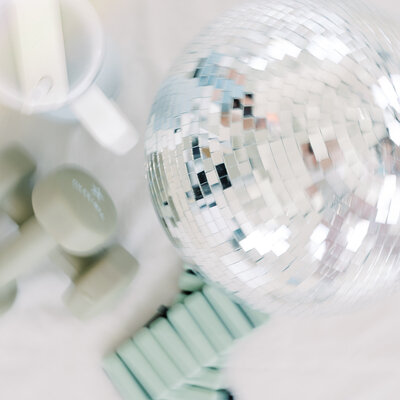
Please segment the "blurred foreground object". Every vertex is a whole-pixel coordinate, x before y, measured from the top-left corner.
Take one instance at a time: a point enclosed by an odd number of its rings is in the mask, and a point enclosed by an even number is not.
[[[116,301],[129,286],[138,269],[138,263],[134,257],[121,246],[112,242],[116,230],[117,214],[113,201],[99,182],[85,171],[71,166],[65,166],[55,170],[36,184],[31,195],[30,179],[35,171],[35,164],[24,150],[16,146],[11,146],[0,152],[0,203],[6,206],[3,211],[20,224],[20,229],[12,235],[7,232],[0,232],[5,238],[0,248],[0,314],[6,312],[12,306],[17,294],[16,280],[38,267],[49,254],[56,262],[62,261],[62,265],[72,280],[72,284],[64,297],[66,305],[76,316],[85,319],[96,316],[115,305]],[[8,205],[10,197],[16,202],[14,208]]]
[[[400,39],[394,26],[382,20],[365,3],[319,0],[252,1],[227,13],[195,39],[174,67],[158,93],[150,115],[146,142],[148,179],[156,210],[167,233],[186,261],[195,265],[198,272],[256,308],[265,311],[281,309],[336,309],[387,291],[395,286],[399,275],[400,159]]]
[[[0,151],[0,208],[1,212],[0,235],[1,241],[14,234],[17,229],[17,224],[21,225],[33,215],[33,211],[31,199],[32,187],[32,178],[36,170],[36,163],[26,151],[18,145],[12,144]],[[18,291],[16,280],[10,280],[6,285],[0,285],[0,315],[8,311],[12,306],[16,299]]]
[[[114,102],[95,83],[103,67],[105,52],[105,39],[100,19],[88,0],[3,0],[0,5],[0,101],[5,105],[25,114],[43,113],[62,120],[69,114],[83,125],[99,144],[117,154],[123,154],[128,152],[137,144],[138,136],[134,127]],[[115,79],[111,75],[108,80]]]
[[[108,310],[113,307],[131,283],[138,270],[139,265],[136,259],[120,245],[113,245],[98,256],[90,263],[83,268],[77,268],[77,273],[72,279],[72,284],[64,296],[65,303],[72,313],[76,316],[82,319],[88,319],[96,316],[103,312]],[[69,263],[73,265],[73,258],[64,254]]]

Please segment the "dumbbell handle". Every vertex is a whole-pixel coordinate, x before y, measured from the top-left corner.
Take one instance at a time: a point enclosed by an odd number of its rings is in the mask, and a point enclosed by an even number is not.
[[[35,217],[31,217],[27,222],[22,225],[19,235],[13,238],[0,249],[0,287],[5,285],[18,278],[36,266],[50,253],[57,247],[57,243],[44,230],[37,221]]]

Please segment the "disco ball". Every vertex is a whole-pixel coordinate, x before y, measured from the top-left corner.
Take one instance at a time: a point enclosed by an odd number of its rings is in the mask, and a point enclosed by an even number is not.
[[[400,247],[400,41],[396,31],[363,3],[326,0],[279,0],[248,3],[227,13],[195,39],[174,67],[158,93],[150,115],[146,143],[148,179],[156,210],[167,233],[185,260],[194,264],[199,273],[260,310],[268,311],[285,308],[347,305],[393,289],[398,281]]]

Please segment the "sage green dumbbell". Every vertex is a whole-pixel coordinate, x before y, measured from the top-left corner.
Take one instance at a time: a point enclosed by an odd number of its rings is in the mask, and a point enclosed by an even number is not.
[[[32,187],[31,179],[36,169],[36,164],[25,150],[18,145],[14,144],[0,151],[0,209],[4,212],[19,225],[25,222],[33,213],[31,197]]]
[[[0,151],[0,208],[2,212],[6,214],[17,224],[22,224],[33,215],[31,198],[32,186],[31,179],[36,169],[35,163],[30,156],[24,149],[14,143]],[[13,280],[0,287],[0,315],[8,311],[15,301],[17,294],[17,285],[15,280]]]
[[[4,314],[5,313],[11,308],[15,301],[17,296],[18,290],[17,285],[15,280],[12,281],[6,285],[1,287],[0,294],[0,315]]]
[[[106,246],[114,234],[116,228],[117,216],[115,207],[110,197],[100,184],[86,172],[74,166],[66,166],[58,169],[40,181],[33,190],[32,201],[34,215],[21,225],[19,236],[7,242],[0,250],[0,287],[8,284],[36,266],[52,252],[60,249],[68,253],[79,256],[88,256],[97,252]]]
[[[119,245],[114,245],[91,259],[81,259],[65,254],[64,255],[68,263],[78,268],[71,278],[73,282],[64,297],[64,302],[73,314],[82,319],[91,318],[112,307],[130,284],[138,269],[139,265],[137,261],[129,252]],[[85,261],[90,263],[85,265]]]

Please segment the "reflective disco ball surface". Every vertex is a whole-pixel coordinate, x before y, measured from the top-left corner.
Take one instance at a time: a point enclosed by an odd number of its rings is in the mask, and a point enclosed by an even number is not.
[[[400,42],[396,32],[363,3],[315,0],[280,0],[248,3],[224,15],[192,42],[161,87],[150,114],[146,143],[148,179],[156,210],[170,238],[185,260],[194,264],[199,273],[260,310],[269,311],[281,308],[342,306],[386,292],[396,286],[399,272],[400,237]]]

